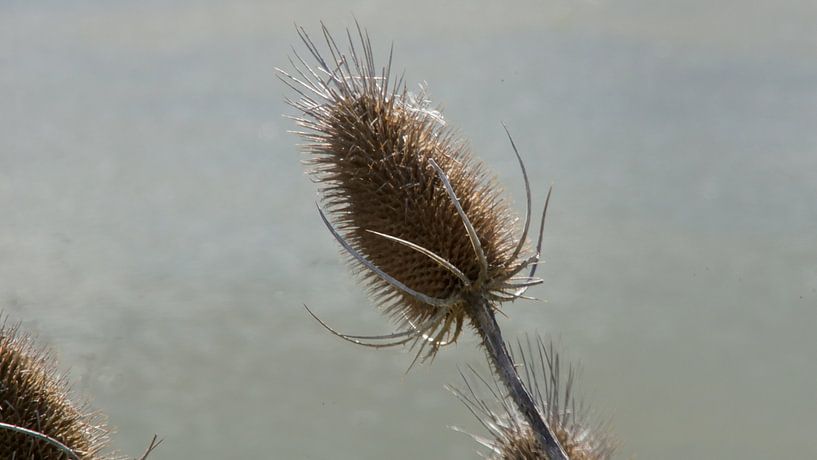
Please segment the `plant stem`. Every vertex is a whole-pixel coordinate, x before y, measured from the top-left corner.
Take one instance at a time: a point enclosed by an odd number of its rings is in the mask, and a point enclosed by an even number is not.
[[[547,421],[539,412],[533,399],[523,383],[511,358],[503,338],[492,307],[486,300],[479,298],[472,303],[474,307],[471,317],[475,327],[479,333],[492,365],[516,406],[528,423],[538,440],[547,455],[548,460],[569,460],[566,454],[560,445]]]

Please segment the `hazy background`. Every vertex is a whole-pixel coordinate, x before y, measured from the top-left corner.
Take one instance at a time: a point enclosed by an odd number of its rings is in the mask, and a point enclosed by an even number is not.
[[[453,424],[484,435],[471,415],[442,386],[458,382],[457,365],[485,366],[472,334],[428,364],[405,374],[412,357],[404,351],[360,349],[331,336],[304,313],[305,302],[331,324],[350,333],[378,333],[392,330],[347,272],[336,245],[317,217],[314,186],[304,176],[282,99],[288,93],[273,75],[297,40],[293,21],[316,33],[321,18],[339,35],[357,17],[369,30],[381,58],[393,40],[396,65],[413,88],[422,80],[476,153],[498,172],[521,212],[524,196],[519,173],[499,121],[507,122],[527,162],[538,209],[551,182],[555,187],[545,244],[544,284],[531,292],[549,303],[520,302],[505,307],[511,318],[500,320],[508,336],[537,332],[560,340],[566,357],[583,365],[583,398],[611,420],[623,445],[617,458],[660,459],[814,458],[817,454],[817,236],[817,4],[811,1],[573,1],[499,2],[327,2],[3,2],[0,6],[0,308],[54,349],[78,394],[88,396],[118,430],[113,445],[130,455],[139,455],[155,432],[166,439],[152,459],[290,458],[295,459],[476,458],[477,444],[446,427]]]

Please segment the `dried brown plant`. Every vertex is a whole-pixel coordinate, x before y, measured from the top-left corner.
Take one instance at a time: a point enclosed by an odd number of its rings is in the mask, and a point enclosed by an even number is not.
[[[303,113],[295,121],[308,131],[297,132],[309,142],[302,149],[310,155],[311,174],[320,185],[323,201],[332,223],[320,212],[330,230],[348,251],[354,263],[368,269],[361,272],[376,301],[407,331],[378,337],[341,336],[380,347],[415,342],[431,345],[427,356],[433,356],[440,346],[456,340],[477,297],[487,299],[494,308],[497,302],[519,298],[527,286],[542,282],[531,275],[515,277],[524,269],[534,266],[539,254],[523,255],[529,220],[520,239],[514,233],[517,221],[495,179],[446,125],[440,112],[432,109],[424,94],[415,95],[390,77],[391,55],[386,69],[375,69],[370,41],[359,29],[360,50],[349,34],[349,55],[344,55],[324,27],[324,36],[332,59],[327,62],[303,28],[298,31],[318,65],[313,69],[295,52],[294,75],[282,71],[283,80],[302,96],[289,103]]]
[[[358,26],[355,35],[347,30],[347,46],[344,52],[325,27],[321,27],[326,51],[322,52],[302,27],[297,31],[315,63],[311,65],[293,49],[292,71],[279,70],[281,79],[300,96],[287,102],[301,113],[293,119],[304,130],[296,132],[307,141],[302,150],[309,155],[310,173],[320,187],[324,208],[318,211],[326,226],[346,251],[379,305],[402,326],[398,332],[377,336],[345,335],[318,321],[339,337],[365,346],[382,347],[409,344],[418,348],[415,358],[433,357],[440,347],[456,341],[466,323],[470,323],[480,337],[492,365],[544,448],[553,459],[566,457],[514,368],[495,317],[500,303],[521,298],[529,286],[543,282],[534,276],[539,257],[544,211],[535,252],[525,250],[530,220],[530,189],[524,165],[511,138],[511,143],[523,173],[527,198],[527,211],[521,230],[496,180],[447,126],[440,111],[433,109],[424,92],[411,94],[402,80],[391,77],[392,52],[384,68],[376,69],[369,35]]]
[[[53,359],[45,350],[38,348],[28,334],[20,333],[17,326],[9,326],[4,321],[0,328],[0,424],[0,458],[27,460],[88,459],[110,458],[101,454],[108,441],[108,431],[100,415],[84,405],[78,405],[70,400],[68,383],[56,370]]]

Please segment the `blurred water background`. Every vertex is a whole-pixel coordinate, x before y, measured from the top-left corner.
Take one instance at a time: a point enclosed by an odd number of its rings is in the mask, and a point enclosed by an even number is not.
[[[4,1],[0,14],[0,308],[53,349],[78,394],[88,396],[118,430],[113,445],[132,456],[141,452],[154,432],[166,439],[153,459],[289,458],[293,459],[476,458],[477,444],[448,425],[483,434],[475,420],[442,386],[459,381],[457,366],[486,367],[472,335],[406,375],[412,356],[405,351],[360,349],[331,336],[304,313],[304,302],[341,331],[373,334],[392,330],[355,283],[315,210],[315,187],[304,175],[281,97],[289,94],[274,77],[274,66],[286,66],[296,21],[317,35],[319,19],[339,35],[356,18],[369,29],[380,58],[395,43],[395,66],[413,87],[427,80],[432,100],[443,104],[447,119],[498,174],[521,212],[525,201],[520,175],[499,122],[507,122],[529,167],[537,209],[550,183],[555,186],[545,243],[544,285],[531,290],[548,303],[518,302],[505,308],[511,318],[500,320],[508,337],[537,332],[560,343],[566,358],[581,363],[583,399],[608,417],[623,444],[617,458],[688,459],[814,458],[817,454],[817,334],[817,4],[809,1],[744,2],[558,1],[537,2],[314,2]]]

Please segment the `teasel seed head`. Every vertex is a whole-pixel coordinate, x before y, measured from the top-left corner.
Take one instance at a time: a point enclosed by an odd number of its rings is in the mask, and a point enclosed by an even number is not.
[[[324,53],[302,27],[297,31],[316,64],[309,64],[293,49],[292,71],[279,70],[279,77],[300,96],[287,102],[301,113],[294,119],[303,130],[297,131],[307,142],[302,148],[309,156],[310,173],[319,186],[325,211],[318,209],[325,224],[348,253],[376,301],[405,330],[380,336],[355,336],[331,331],[345,339],[364,345],[378,347],[419,343],[418,358],[427,344],[430,357],[442,346],[454,342],[477,306],[488,302],[496,309],[498,302],[520,298],[528,286],[542,282],[533,277],[538,257],[538,248],[532,255],[525,245],[530,219],[530,194],[526,174],[519,155],[528,198],[528,208],[521,237],[516,235],[518,222],[496,180],[446,124],[441,113],[432,107],[423,88],[417,95],[409,92],[401,77],[395,80],[391,75],[392,52],[385,68],[376,69],[368,34],[358,26],[355,35],[347,30],[347,50],[342,50],[326,28],[322,26]],[[531,269],[527,276],[516,277],[524,269]]]
[[[112,458],[102,455],[108,440],[108,431],[100,414],[89,410],[85,405],[77,405],[69,399],[69,389],[67,381],[57,373],[53,359],[48,352],[37,347],[30,336],[20,332],[18,325],[8,326],[4,320],[0,320],[0,424],[0,458],[17,459],[83,459]]]
[[[568,365],[567,375],[562,374],[562,364],[552,342],[546,344],[538,335],[533,343],[528,336],[524,342],[518,340],[515,354],[528,388],[532,389],[539,412],[544,415],[569,460],[610,460],[617,445],[610,433],[609,422],[595,424],[591,419],[589,409],[577,401],[574,391],[576,373],[572,365]],[[541,447],[525,418],[521,416],[515,406],[509,401],[493,375],[487,379],[470,367],[467,373],[461,373],[465,385],[465,389],[449,388],[479,420],[482,426],[490,433],[491,439],[471,434],[476,441],[489,449],[488,458],[495,460],[551,460]]]

